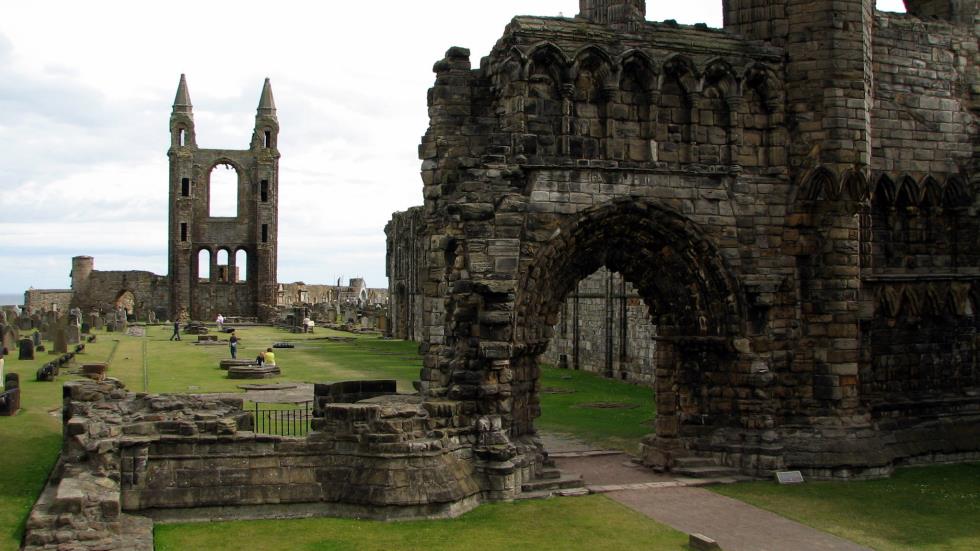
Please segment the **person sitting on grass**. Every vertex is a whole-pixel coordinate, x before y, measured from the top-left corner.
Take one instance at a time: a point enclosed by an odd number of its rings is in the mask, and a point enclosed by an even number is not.
[[[265,365],[276,365],[275,355],[272,348],[267,348],[266,352],[263,354],[264,360]]]

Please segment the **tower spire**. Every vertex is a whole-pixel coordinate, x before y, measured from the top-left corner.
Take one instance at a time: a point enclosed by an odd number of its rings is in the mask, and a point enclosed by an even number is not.
[[[276,108],[273,96],[270,79],[266,77],[263,87],[257,111],[257,116],[276,116]]]
[[[192,106],[187,86],[185,74],[181,74],[173,106],[173,112],[179,112],[190,113],[192,110]]]

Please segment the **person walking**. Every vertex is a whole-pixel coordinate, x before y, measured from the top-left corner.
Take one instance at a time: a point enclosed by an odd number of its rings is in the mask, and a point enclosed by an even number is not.
[[[236,335],[234,330],[231,330],[231,335],[229,340],[230,352],[232,359],[237,359],[237,354],[238,344],[240,340]]]
[[[173,333],[169,340],[174,341],[172,340],[180,341],[181,339],[179,331],[180,325],[179,321],[175,320],[173,323]]]

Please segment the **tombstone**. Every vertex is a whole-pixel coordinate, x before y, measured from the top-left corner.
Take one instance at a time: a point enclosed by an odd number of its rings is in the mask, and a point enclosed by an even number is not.
[[[147,315],[147,319],[149,324],[156,324],[157,320],[156,315],[154,311],[150,310]]]
[[[34,360],[35,356],[34,352],[35,350],[34,343],[30,338],[25,338],[20,340],[19,345],[19,351],[18,360]]]
[[[35,347],[43,345],[42,344],[42,336],[40,332],[36,331],[31,335],[31,338]]]
[[[105,326],[104,321],[101,315],[97,313],[92,313],[94,314],[90,314],[91,321],[90,322],[91,327],[97,330],[103,330]]]
[[[63,354],[68,352],[67,323],[67,317],[63,317],[60,322],[55,324],[53,332],[53,345],[52,349],[54,353]]]
[[[81,340],[81,335],[80,326],[70,323],[67,327],[66,332],[67,339],[67,343],[70,345],[78,344]]]
[[[91,330],[91,327],[88,322],[83,322],[80,328],[81,335],[82,334],[90,334]]]
[[[81,326],[82,321],[82,312],[78,307],[70,308],[69,315],[69,325]]]
[[[11,349],[15,348],[16,344],[19,339],[19,335],[15,327],[8,324],[0,324],[0,348],[4,348]]]
[[[0,393],[0,416],[10,416],[16,414],[20,407],[20,398],[19,375],[15,373],[9,373],[4,376],[4,392]]]
[[[32,321],[30,316],[25,313],[23,313],[17,318],[16,323],[17,328],[22,331],[27,331],[32,329]]]

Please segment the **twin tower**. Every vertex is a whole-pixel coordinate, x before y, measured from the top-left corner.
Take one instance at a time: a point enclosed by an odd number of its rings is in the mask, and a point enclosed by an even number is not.
[[[274,307],[277,276],[277,252],[279,153],[277,146],[279,127],[270,81],[266,79],[261,93],[250,147],[244,150],[204,149],[197,146],[192,106],[185,76],[181,75],[170,120],[171,145],[169,151],[169,266],[171,314],[177,319],[210,320],[219,314],[268,320]],[[212,209],[212,174],[229,169],[237,179],[235,216],[214,216]]]

